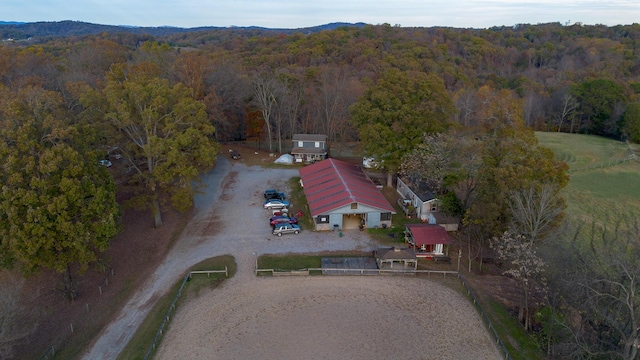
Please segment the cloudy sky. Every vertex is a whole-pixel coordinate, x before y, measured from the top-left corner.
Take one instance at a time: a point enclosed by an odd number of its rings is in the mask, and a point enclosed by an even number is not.
[[[587,25],[602,24],[610,26],[621,24],[631,24],[640,22],[640,0],[414,0],[315,0],[121,0],[1,0],[0,5],[0,21],[14,21],[27,22],[72,20],[111,25],[196,27],[203,26],[259,26],[273,28],[296,28],[314,26],[334,22],[363,22],[371,24],[385,23],[407,27],[421,27],[444,26],[463,28],[485,28],[504,25],[509,26],[520,23],[532,24],[553,22],[570,23],[580,22]]]

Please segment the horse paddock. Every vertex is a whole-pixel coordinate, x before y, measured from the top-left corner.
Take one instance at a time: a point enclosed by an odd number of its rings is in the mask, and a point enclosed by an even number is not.
[[[331,359],[339,358],[360,359],[394,358],[399,359],[502,359],[501,355],[475,308],[464,296],[442,284],[420,277],[378,276],[334,276],[266,277],[243,276],[230,279],[221,286],[181,305],[173,318],[155,357],[159,359]]]

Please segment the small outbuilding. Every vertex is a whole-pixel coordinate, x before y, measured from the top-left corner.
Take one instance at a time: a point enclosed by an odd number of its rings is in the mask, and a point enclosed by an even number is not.
[[[379,269],[386,270],[417,270],[417,258],[414,250],[410,248],[393,247],[391,248],[380,248],[376,250],[375,255],[377,265]]]
[[[433,224],[419,223],[417,224],[406,224],[405,229],[405,240],[414,251],[418,257],[425,257],[429,258],[445,256],[445,246],[451,243],[450,238],[445,228],[439,225]]]

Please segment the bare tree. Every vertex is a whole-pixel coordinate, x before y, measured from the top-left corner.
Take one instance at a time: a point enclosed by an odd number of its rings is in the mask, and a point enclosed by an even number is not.
[[[296,74],[287,72],[281,72],[278,76],[275,88],[276,92],[276,103],[274,109],[273,121],[274,131],[276,135],[278,143],[278,152],[283,153],[282,144],[283,138],[291,138],[294,132],[298,127],[297,123],[299,114],[299,110],[304,98],[304,91],[300,79]]]
[[[277,103],[276,92],[276,82],[275,77],[264,74],[260,74],[255,76],[253,80],[254,98],[254,103],[261,112],[267,130],[267,134],[269,145],[269,152],[273,151],[272,140],[272,132],[271,119]]]
[[[535,246],[549,237],[553,230],[557,229],[563,217],[563,211],[565,207],[564,199],[559,194],[558,186],[550,184],[535,185],[531,184],[529,187],[511,192],[508,204],[512,218],[510,227],[516,233],[522,235]]]
[[[339,132],[341,121],[344,122],[347,108],[344,103],[344,95],[348,81],[344,69],[324,68],[320,76],[319,91],[319,105],[322,115],[324,131],[330,141],[336,140],[336,136]]]
[[[560,132],[562,128],[563,123],[569,116],[575,112],[578,107],[578,103],[576,99],[568,92],[563,95],[562,101],[562,106],[559,114],[556,115],[558,119],[558,132]],[[571,132],[573,132],[573,120],[571,126]]]
[[[455,104],[458,110],[456,117],[461,125],[466,126],[472,126],[476,124],[475,118],[476,104],[477,100],[476,96],[475,91],[466,89],[461,89],[455,96]]]
[[[574,281],[567,284],[575,295],[572,299],[572,306],[578,309],[581,317],[580,322],[576,328],[576,347],[592,357],[618,358],[628,360],[638,359],[640,354],[640,260],[640,229],[636,220],[631,227],[621,222],[614,230],[600,229],[594,225],[589,232],[577,229],[573,244],[577,260],[572,274],[566,276]]]
[[[34,332],[37,327],[37,322],[30,312],[27,306],[21,300],[23,293],[24,279],[13,276],[9,276],[0,280],[0,359],[7,359],[12,358],[15,345]]]

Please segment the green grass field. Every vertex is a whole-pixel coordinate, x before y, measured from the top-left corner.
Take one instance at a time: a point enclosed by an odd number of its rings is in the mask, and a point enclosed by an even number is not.
[[[603,224],[607,223],[611,224],[621,217],[636,218],[640,217],[640,156],[637,145],[628,145],[622,142],[591,135],[537,132],[536,135],[541,145],[545,146],[553,150],[559,160],[567,162],[570,168],[570,181],[564,192],[568,206],[567,211],[568,219],[584,224],[596,223]],[[624,162],[620,162],[635,152],[637,159]]]

